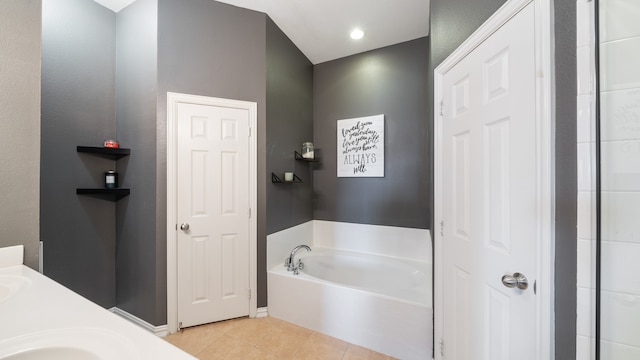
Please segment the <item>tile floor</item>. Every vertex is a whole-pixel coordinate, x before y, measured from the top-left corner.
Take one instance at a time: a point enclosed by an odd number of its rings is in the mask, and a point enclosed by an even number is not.
[[[388,360],[393,358],[313,331],[284,321],[269,317],[254,319],[242,318],[204,325],[185,329],[181,332],[166,336],[165,340],[200,359],[206,360],[211,359],[284,359],[353,360]]]

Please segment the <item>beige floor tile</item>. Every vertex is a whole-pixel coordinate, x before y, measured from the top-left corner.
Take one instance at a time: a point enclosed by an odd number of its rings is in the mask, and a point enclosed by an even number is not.
[[[351,344],[275,318],[267,317],[256,319],[242,318],[229,320],[185,329],[181,332],[164,337],[167,341],[203,360],[238,359],[284,360],[288,359],[347,360],[392,360],[393,358],[356,345]]]
[[[234,327],[228,330],[225,334],[241,339],[254,345],[259,343],[264,334],[270,331],[276,327],[271,318],[266,317],[264,318],[257,318],[251,319],[249,318],[238,320]]]
[[[223,333],[216,330],[215,326],[211,326],[214,324],[209,324],[185,329],[176,333],[168,335],[163,338],[167,341],[192,355],[195,355],[201,351],[211,343],[223,335]]]
[[[289,359],[287,358],[281,358],[269,353],[263,351],[258,349],[254,349],[243,359],[248,360],[270,360]]]
[[[270,318],[274,324],[275,324],[280,328],[284,330],[290,331],[293,333],[303,335],[310,335],[315,332],[313,331],[308,329],[276,318]]]
[[[244,320],[250,320],[249,318],[244,317],[240,318],[239,318],[227,320],[209,324],[205,326],[210,326],[217,331],[224,333],[225,333],[237,326],[243,323]]]
[[[316,360],[338,360],[342,359],[349,344],[341,340],[318,333],[313,333],[305,343],[295,352],[295,359]]]
[[[257,348],[278,356],[286,358],[291,358],[294,354],[311,336],[311,331],[303,329],[305,331],[299,331],[295,328],[284,326],[277,326],[269,329],[262,334],[256,345]]]
[[[349,345],[349,343],[339,339],[327,335],[321,334],[323,333],[314,332],[310,338],[309,343],[316,345],[326,346],[334,348],[340,349],[345,352]]]
[[[395,358],[382,354],[366,348],[351,344],[350,344],[347,349],[345,354],[342,360],[394,360]]]
[[[216,360],[227,359],[231,360],[236,359],[246,359],[255,349],[255,347],[243,340],[224,334],[222,336],[215,340],[199,353],[195,356],[199,359],[204,360]]]

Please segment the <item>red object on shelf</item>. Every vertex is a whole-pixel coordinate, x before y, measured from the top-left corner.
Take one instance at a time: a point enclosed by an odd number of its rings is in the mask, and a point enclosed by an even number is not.
[[[105,148],[119,148],[119,144],[117,141],[113,140],[105,140],[104,145]]]

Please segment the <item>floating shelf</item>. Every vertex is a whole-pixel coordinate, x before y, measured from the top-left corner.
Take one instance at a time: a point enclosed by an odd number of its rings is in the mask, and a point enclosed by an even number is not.
[[[130,155],[130,148],[111,148],[97,147],[81,146],[77,146],[77,152],[82,153],[88,153],[100,155],[106,157],[112,158],[116,160],[126,156]]]
[[[299,152],[295,151],[294,152],[294,156],[296,160],[308,162],[318,162],[319,160],[315,158],[311,159],[308,158],[304,158]]]
[[[81,195],[93,195],[101,198],[105,198],[110,200],[117,201],[130,194],[130,189],[124,188],[106,189],[108,188],[76,188],[76,194]]]
[[[276,174],[272,172],[272,182],[275,183],[281,183],[288,184],[297,183],[301,183],[303,182],[297,175],[293,174],[293,181],[285,181],[279,178]]]
[[[117,201],[130,194],[130,189],[126,188],[76,188],[76,194],[81,195],[87,195],[109,200]],[[131,151],[129,148],[109,148],[101,147],[77,146],[77,153],[87,153],[101,156],[116,160],[129,155]]]

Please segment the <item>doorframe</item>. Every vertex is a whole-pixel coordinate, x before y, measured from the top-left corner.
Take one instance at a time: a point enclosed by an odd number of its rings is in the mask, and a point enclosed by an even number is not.
[[[179,93],[167,92],[167,99],[167,237],[166,241],[167,247],[167,322],[169,334],[178,331],[177,256],[177,165],[177,109],[179,103],[235,108],[249,111],[249,125],[250,129],[249,150],[249,204],[250,210],[249,233],[249,281],[251,296],[249,303],[249,316],[253,318],[257,312],[257,102],[252,102]]]
[[[501,27],[530,3],[534,3],[535,23],[534,35],[535,41],[536,93],[536,141],[537,177],[536,181],[538,198],[537,209],[537,275],[537,308],[539,315],[536,325],[536,359],[551,359],[555,350],[554,337],[554,256],[555,234],[553,227],[555,208],[555,148],[554,141],[555,115],[553,110],[555,106],[554,65],[552,10],[551,0],[512,0],[507,2],[499,9],[434,70],[434,237],[434,339],[435,359],[442,359],[443,355],[438,351],[443,334],[444,324],[443,314],[444,294],[444,269],[441,263],[444,255],[442,232],[437,229],[443,218],[443,182],[441,176],[443,167],[441,150],[442,144],[443,117],[440,110],[440,103],[442,99],[444,75]]]

